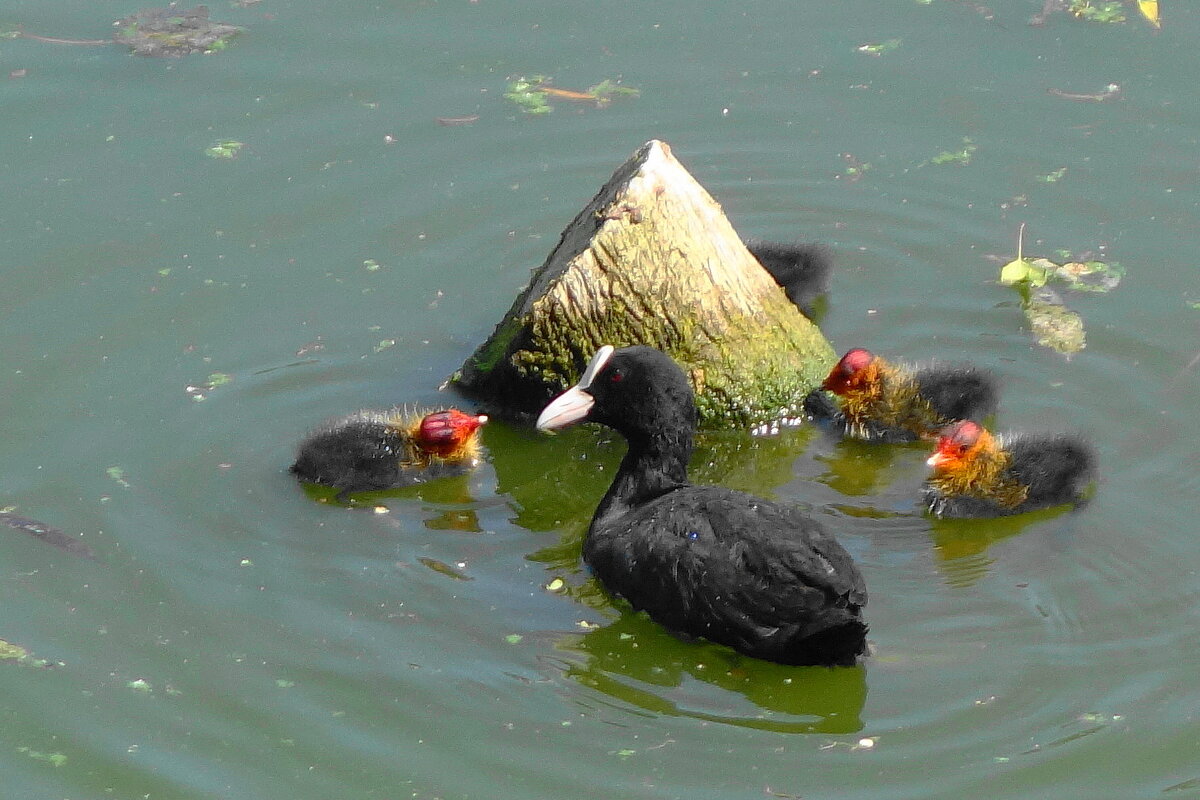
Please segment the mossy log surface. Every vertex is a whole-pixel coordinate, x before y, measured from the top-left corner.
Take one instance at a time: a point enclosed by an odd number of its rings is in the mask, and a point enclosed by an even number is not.
[[[677,161],[666,144],[653,139],[620,168],[562,234],[561,240],[487,341],[451,376],[451,384],[481,403],[488,413],[519,419],[537,412],[555,395],[575,382],[587,361],[601,345],[649,344],[670,354],[692,378],[703,427],[743,427],[801,414],[802,398],[825,376],[835,359],[832,349],[817,327],[801,314],[746,248],[716,202]]]

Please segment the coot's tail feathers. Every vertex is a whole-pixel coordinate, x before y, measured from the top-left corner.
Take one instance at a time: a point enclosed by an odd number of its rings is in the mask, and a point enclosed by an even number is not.
[[[846,610],[836,616],[832,613],[823,620],[825,626],[818,630],[792,639],[779,653],[772,656],[772,660],[795,665],[849,666],[855,664],[859,656],[866,652],[866,637],[868,626],[857,613]]]
[[[777,243],[752,240],[746,243],[749,250],[785,291],[789,299],[807,316],[812,318],[816,299],[828,292],[832,260],[830,253],[823,245],[808,243]]]

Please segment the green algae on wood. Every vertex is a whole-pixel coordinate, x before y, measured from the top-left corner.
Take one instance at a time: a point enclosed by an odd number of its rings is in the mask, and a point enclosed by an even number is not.
[[[582,367],[600,345],[650,344],[670,354],[690,375],[704,427],[748,427],[799,414],[802,398],[824,377],[835,358],[832,349],[815,325],[800,313],[743,244],[717,204],[672,155],[667,144],[651,140],[620,168],[564,231],[559,242],[495,330],[451,378],[451,384],[484,404],[489,413],[512,418],[532,414],[578,378]]]

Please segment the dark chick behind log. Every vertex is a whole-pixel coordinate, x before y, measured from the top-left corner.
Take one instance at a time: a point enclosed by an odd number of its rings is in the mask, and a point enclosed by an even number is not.
[[[785,291],[789,299],[806,317],[813,318],[817,299],[828,292],[832,262],[830,252],[823,245],[808,243],[777,243],[752,240],[746,243],[749,250]]]

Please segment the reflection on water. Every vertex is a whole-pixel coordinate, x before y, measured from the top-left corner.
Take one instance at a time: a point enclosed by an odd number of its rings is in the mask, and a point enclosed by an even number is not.
[[[863,497],[877,494],[880,490],[894,482],[901,473],[897,472],[896,462],[898,454],[921,447],[928,448],[920,443],[909,445],[883,445],[852,439],[843,439],[836,444],[831,454],[819,458],[826,466],[826,472],[818,478],[831,488],[848,497]],[[906,468],[910,465],[905,461]]]
[[[861,714],[867,696],[866,667],[791,667],[744,656],[726,647],[700,641],[684,641],[668,633],[644,615],[625,611],[616,621],[581,635],[572,635],[557,641],[556,648],[565,655],[560,667],[567,677],[612,699],[617,705],[670,716],[685,716],[706,721],[784,733],[852,734],[863,728]]]

